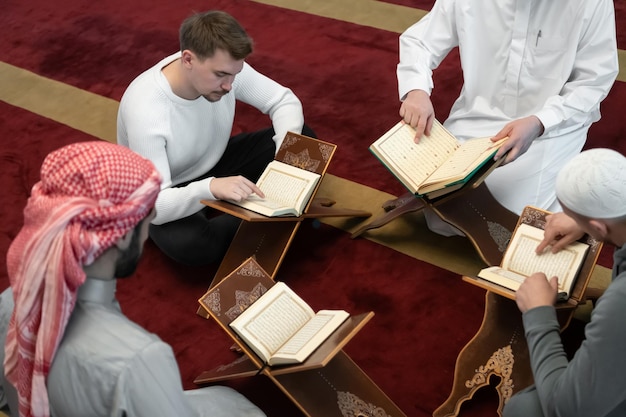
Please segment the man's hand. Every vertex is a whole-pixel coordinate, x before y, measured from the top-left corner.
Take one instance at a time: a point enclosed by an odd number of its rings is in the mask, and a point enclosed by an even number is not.
[[[434,120],[434,109],[429,96],[424,90],[412,90],[407,95],[400,108],[399,114],[403,121],[413,127],[416,131],[415,143],[418,143],[423,134],[424,135],[429,136]]]
[[[239,202],[245,199],[252,194],[256,194],[262,198],[266,197],[263,193],[254,183],[242,176],[231,176],[233,177],[214,178],[210,184],[210,190],[214,197],[221,200],[231,200]]]
[[[508,123],[491,139],[495,142],[506,137],[509,137],[500,148],[496,154],[495,159],[501,158],[508,152],[504,164],[512,162],[528,150],[533,141],[543,133],[544,127],[540,120],[535,116],[530,116],[515,120]]]
[[[519,310],[523,313],[533,308],[541,306],[548,306],[556,304],[558,289],[558,283],[556,275],[548,281],[544,273],[539,272],[533,274],[526,278],[516,292],[516,302]]]
[[[559,251],[569,244],[579,239],[584,235],[584,231],[579,227],[575,220],[568,216],[564,213],[560,212],[546,216],[546,224],[544,230],[544,237],[536,249],[536,253],[539,254],[543,253],[547,247],[551,246],[551,252],[555,253]]]

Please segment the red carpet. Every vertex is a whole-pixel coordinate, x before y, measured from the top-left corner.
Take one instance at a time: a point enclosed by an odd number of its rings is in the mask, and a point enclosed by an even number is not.
[[[303,99],[307,121],[322,139],[339,144],[329,173],[398,195],[404,190],[367,150],[367,146],[398,119],[395,70],[397,59],[397,34],[290,11],[243,0],[218,0],[200,4],[191,0],[164,4],[143,0],[132,2],[107,1],[96,4],[82,0],[69,0],[64,3],[5,1],[0,19],[0,60],[107,97],[119,99],[126,86],[137,74],[177,48],[176,32],[181,20],[193,10],[218,7],[235,15],[251,33],[258,46],[249,61],[257,68],[290,87]],[[409,416],[426,417],[448,397],[456,355],[477,329],[483,316],[483,292],[460,281],[458,276],[364,240],[350,240],[345,233],[310,221],[302,226],[278,275],[315,308],[343,308],[353,313],[374,310],[377,315],[345,349],[353,358]],[[137,277],[119,283],[119,298],[126,314],[173,345],[187,389],[196,375],[233,357],[227,339],[213,323],[195,316],[196,303],[214,274],[212,268],[185,268],[167,261],[150,243]],[[87,135],[0,102],[4,144],[1,156],[0,182],[3,186],[0,251],[3,255],[21,223],[21,211],[44,156],[51,150],[72,141],[93,139]],[[617,83],[603,107],[604,118],[592,128],[589,146],[608,146],[623,151],[624,124],[620,113],[626,92],[624,83]],[[299,415],[297,410],[264,378],[233,382],[271,416]],[[435,80],[438,88],[433,99],[440,118],[445,118],[459,85],[458,60],[453,56],[445,61]],[[480,399],[464,407],[462,416],[495,416],[495,399],[491,390],[481,390]],[[265,125],[265,117],[242,106],[235,130],[251,129]],[[3,256],[0,287],[7,285]],[[396,2],[421,7],[429,1]]]

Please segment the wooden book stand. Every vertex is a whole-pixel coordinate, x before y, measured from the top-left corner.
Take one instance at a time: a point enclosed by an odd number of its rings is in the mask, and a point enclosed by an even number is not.
[[[373,312],[363,313],[349,318],[302,364],[270,367],[264,364],[251,348],[245,344],[228,324],[274,284],[273,278],[252,258],[248,258],[230,274],[210,289],[199,300],[202,309],[219,324],[239,347],[244,355],[233,362],[202,373],[193,381],[198,384],[206,384],[235,378],[255,376],[261,374],[266,376],[283,391],[288,397],[306,416],[333,417],[355,416],[368,417],[380,416],[401,417],[406,416],[350,358],[342,349],[373,316]]]
[[[482,260],[488,265],[498,265],[500,261],[517,222],[518,216],[505,208],[497,202],[484,183],[484,179],[501,163],[502,159],[495,161],[482,167],[473,177],[471,181],[467,183],[461,188],[446,194],[435,192],[419,197],[409,192],[394,200],[391,200],[382,205],[386,213],[353,232],[352,237],[356,238],[368,230],[381,227],[393,220],[407,213],[419,211],[428,208],[435,212],[441,219],[461,230],[472,243]]]
[[[464,276],[463,280],[486,289],[485,311],[482,324],[477,333],[462,350],[457,357],[452,391],[448,399],[433,413],[434,417],[457,416],[462,403],[472,398],[478,389],[489,384],[490,377],[494,375],[501,379],[496,387],[499,397],[498,415],[501,415],[504,405],[512,395],[533,383],[533,378],[521,315],[514,300],[514,292],[494,284],[472,277]],[[590,246],[569,299],[565,302],[557,303],[557,313],[562,330],[568,325],[577,306],[586,301],[586,291],[595,265],[601,249],[602,243],[586,235],[582,240]],[[527,206],[519,218],[519,223],[524,223],[544,229],[546,212]]]
[[[243,220],[209,287],[214,286],[249,257],[253,256],[262,267],[273,278],[282,262],[291,243],[302,221],[309,218],[338,217],[370,217],[371,212],[334,207],[335,202],[314,197],[319,188],[321,180],[317,185],[303,215],[298,217],[268,217],[224,201],[201,201],[206,205],[237,217]],[[336,149],[336,145],[299,134],[288,132],[275,159],[322,175],[322,179],[328,168],[331,159]],[[206,318],[206,312],[202,309],[198,309],[198,314]]]

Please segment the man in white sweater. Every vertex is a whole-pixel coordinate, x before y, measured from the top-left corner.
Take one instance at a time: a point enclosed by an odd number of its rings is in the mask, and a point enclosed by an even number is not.
[[[152,161],[164,180],[156,204],[157,214],[150,228],[150,237],[164,253],[179,262],[191,265],[205,264],[221,260],[239,225],[239,220],[229,215],[219,214],[202,204],[201,200],[223,199],[242,200],[254,193],[264,196],[254,183],[275,154],[288,131],[315,136],[305,125],[301,102],[292,91],[256,71],[244,61],[252,51],[252,40],[233,17],[222,11],[209,11],[192,15],[183,22],[180,29],[180,51],[164,59],[140,75],[131,83],[121,99],[117,124],[117,143],[128,147]],[[272,127],[259,131],[231,136],[237,99],[248,104],[271,117]]]

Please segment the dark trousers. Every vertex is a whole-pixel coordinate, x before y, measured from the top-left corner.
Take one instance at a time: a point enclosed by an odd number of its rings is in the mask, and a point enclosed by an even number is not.
[[[222,213],[209,207],[205,207],[198,212],[182,219],[159,225],[150,225],[149,234],[154,243],[168,256],[178,262],[189,265],[203,265],[222,260],[241,222],[238,218]],[[256,182],[269,162],[273,160],[276,152],[275,143],[272,138],[275,134],[273,128],[269,128],[255,132],[239,134],[230,138],[229,143],[223,156],[213,169],[190,182],[210,177],[223,177],[241,175],[252,181]],[[304,135],[315,137],[313,131],[305,125],[303,131]],[[186,186],[189,182],[177,186]]]

